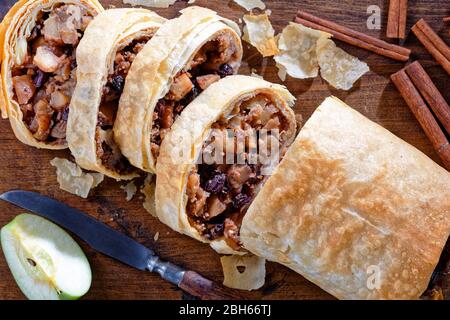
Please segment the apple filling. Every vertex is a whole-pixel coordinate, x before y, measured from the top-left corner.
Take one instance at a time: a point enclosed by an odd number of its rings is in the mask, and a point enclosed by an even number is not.
[[[137,54],[142,50],[145,45],[153,36],[154,32],[149,30],[148,32],[142,32],[145,34],[123,44],[116,53],[113,70],[109,75],[107,82],[103,89],[103,94],[97,121],[96,134],[96,147],[97,156],[105,167],[120,174],[124,174],[131,173],[134,169],[126,158],[122,155],[118,146],[115,142],[113,136],[113,124],[115,120],[119,104],[120,97],[123,91],[126,77]]]
[[[159,100],[154,110],[151,137],[151,148],[152,154],[156,159],[159,154],[159,148],[162,141],[177,117],[187,105],[191,102],[204,90],[210,85],[224,77],[234,74],[237,70],[233,69],[232,62],[237,60],[238,50],[233,35],[229,32],[220,32],[216,36],[201,47],[195,54],[192,60],[188,63],[186,67],[176,75],[169,91],[167,95]]]
[[[12,69],[12,78],[14,97],[21,109],[24,123],[38,141],[55,144],[65,144],[67,120],[70,100],[76,84],[76,58],[75,54],[76,48],[85,30],[93,17],[83,6],[65,4],[53,8],[50,12],[41,11],[38,15],[35,26],[26,41],[28,47],[20,58],[18,54],[15,60],[22,60],[19,64],[14,65]]]
[[[276,150],[281,158],[287,149],[287,133],[289,129],[289,123],[286,117],[275,104],[269,96],[262,93],[242,99],[227,117],[223,117],[213,124],[210,141],[204,143],[202,151],[203,158],[209,157],[208,163],[203,163],[196,165],[189,175],[186,188],[187,200],[186,210],[190,223],[204,237],[209,240],[224,238],[228,245],[235,250],[239,250],[241,246],[239,238],[239,232],[242,220],[249,206],[267,177],[263,170],[267,167],[267,162],[262,160],[270,158],[272,150],[270,143],[280,147]],[[261,132],[266,132],[264,138]]]

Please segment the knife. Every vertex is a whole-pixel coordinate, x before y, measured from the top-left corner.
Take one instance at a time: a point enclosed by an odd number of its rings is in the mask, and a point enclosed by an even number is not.
[[[18,190],[14,190],[0,194],[0,199],[37,214],[50,220],[77,235],[95,250],[137,269],[158,273],[161,277],[195,297],[205,300],[228,299],[244,299],[239,294],[232,290],[216,284],[193,271],[186,270],[169,262],[161,260],[154,251],[142,245],[133,239],[113,229],[83,212],[54,199],[34,192]]]

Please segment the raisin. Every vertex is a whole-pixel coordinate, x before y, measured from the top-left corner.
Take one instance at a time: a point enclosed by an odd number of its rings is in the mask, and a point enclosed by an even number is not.
[[[198,173],[201,177],[202,185],[204,188],[203,183],[205,183],[209,180],[213,178],[217,173],[217,171],[215,171],[215,167],[214,165],[204,164],[200,164],[198,167]]]
[[[225,63],[226,64],[222,64],[219,68],[218,74],[219,72],[219,74],[222,78],[227,76],[235,74],[233,69],[229,64]]]
[[[233,207],[237,209],[240,209],[251,201],[251,199],[248,195],[241,193],[239,193],[233,200]]]
[[[77,63],[76,59],[73,59],[71,62],[71,68],[72,70],[76,68],[77,68]]]
[[[223,236],[224,230],[224,224],[222,223],[218,223],[220,224],[216,224],[211,228],[209,230],[210,235],[212,239],[210,240],[216,239],[222,236]]]
[[[195,86],[194,85],[191,91],[186,98],[187,102],[187,104],[188,104],[194,100],[200,93],[200,90]]]
[[[122,92],[124,85],[125,80],[124,79],[122,76],[118,75],[112,78],[111,85],[114,90],[118,92]]]
[[[66,106],[61,113],[61,119],[62,121],[66,121],[68,120],[69,110],[69,106]]]
[[[112,149],[104,140],[102,143],[102,148],[105,154],[106,153],[111,153],[112,155]]]
[[[186,106],[190,104],[200,93],[200,90],[195,86],[193,86],[192,90],[181,100],[181,104],[184,106]]]
[[[215,175],[212,179],[208,180],[205,185],[205,190],[211,193],[216,194],[221,193],[225,185],[226,179],[226,175],[222,173],[218,173],[220,174]]]
[[[40,88],[43,84],[46,77],[45,73],[43,72],[39,69],[38,70],[37,68],[36,75],[33,80],[33,82],[36,88]]]

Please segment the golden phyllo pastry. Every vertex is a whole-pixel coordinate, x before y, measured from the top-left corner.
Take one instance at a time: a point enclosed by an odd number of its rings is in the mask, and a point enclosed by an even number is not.
[[[114,127],[114,135],[123,153],[134,166],[149,172],[155,172],[157,159],[160,152],[160,146],[175,120],[189,103],[202,91],[215,82],[222,78],[236,73],[240,65],[242,54],[242,47],[239,34],[239,29],[235,23],[219,16],[215,12],[208,9],[197,7],[189,7],[181,11],[181,16],[164,24],[136,58],[129,72],[121,99],[116,121]]]
[[[336,98],[330,97],[325,100],[306,123],[281,162],[252,203],[243,220],[240,235],[244,248],[266,259],[284,264],[340,299],[417,299],[425,292],[450,232],[450,174],[419,151],[380,126],[372,122]]]
[[[38,148],[55,149],[63,149],[67,147],[66,138],[66,127],[70,101],[77,81],[76,74],[76,50],[88,26],[96,15],[104,10],[97,0],[68,0],[64,1],[46,0],[17,1],[3,20],[0,27],[1,71],[1,85],[0,100],[2,117],[9,118],[13,130],[16,136],[21,142]]]
[[[129,71],[133,62],[147,43],[154,35],[165,19],[151,11],[143,9],[111,9],[97,16],[87,29],[78,47],[77,54],[77,83],[70,106],[67,129],[67,138],[70,149],[77,163],[85,169],[99,172],[116,179],[130,179],[136,176],[136,171],[121,153],[113,135],[113,128],[116,117],[119,101]]]

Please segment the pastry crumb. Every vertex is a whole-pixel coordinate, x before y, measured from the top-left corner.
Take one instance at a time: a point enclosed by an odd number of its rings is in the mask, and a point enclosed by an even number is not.
[[[126,192],[126,201],[130,201],[134,196],[137,191],[137,188],[133,180],[127,184],[119,187]]]
[[[149,212],[152,216],[157,217],[156,212],[155,198],[155,194],[156,182],[154,178],[154,175],[150,174],[148,174],[144,182],[144,184],[140,191],[145,197],[143,204],[143,206],[147,212]]]

